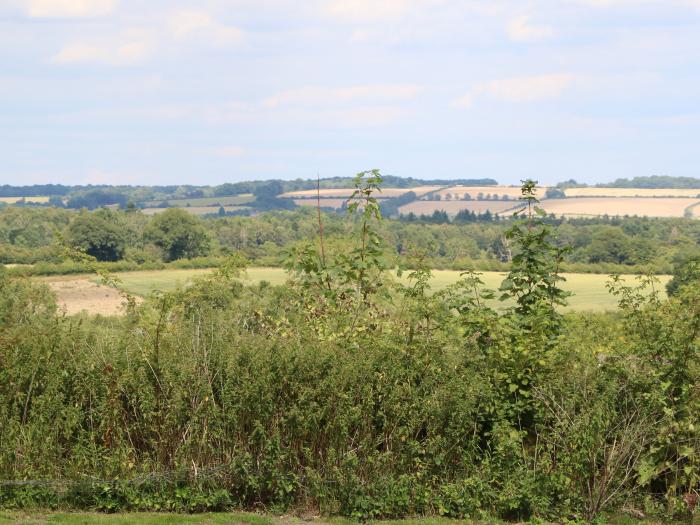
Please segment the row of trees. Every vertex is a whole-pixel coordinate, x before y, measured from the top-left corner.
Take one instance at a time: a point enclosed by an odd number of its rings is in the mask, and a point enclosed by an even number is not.
[[[475,200],[481,201],[482,200],[502,200],[506,201],[511,200],[511,197],[507,194],[500,195],[496,193],[486,193],[480,192],[473,198],[470,193],[461,193],[463,194],[447,192],[443,195],[437,192],[431,192],[425,198],[425,200],[434,201],[440,201],[444,199],[445,201],[458,200],[468,201]]]
[[[265,264],[279,264],[284,250],[313,235],[317,227],[316,209],[302,209],[286,212],[266,212],[253,217],[214,217],[201,219],[190,215],[184,210],[170,209],[152,217],[136,211],[103,209],[92,212],[78,212],[47,208],[8,208],[0,211],[0,262],[13,263],[61,262],[61,245],[67,242],[104,260],[125,259],[136,262],[166,260],[205,255],[221,256],[232,251],[242,251],[250,260]],[[605,218],[597,219],[564,219],[547,217],[545,221],[558,228],[560,239],[572,248],[565,258],[566,264],[589,265],[589,271],[613,271],[603,265],[621,265],[636,269],[642,264],[661,273],[668,273],[677,258],[700,251],[700,222],[686,219]],[[399,220],[384,220],[380,227],[380,234],[388,246],[395,247],[391,255],[403,259],[416,250],[424,252],[434,267],[465,267],[476,261],[507,261],[509,251],[503,235],[512,220],[509,214],[496,220],[489,212],[479,215],[463,212],[452,218],[439,211],[429,217],[406,216]],[[347,215],[323,212],[327,241],[342,245],[347,235]],[[381,200],[382,214],[386,204]]]
[[[148,223],[143,231],[143,241],[151,243],[162,251],[164,260],[169,261],[208,255],[210,246],[210,238],[201,221],[183,209],[171,208],[157,215]],[[72,221],[68,229],[68,242],[75,248],[101,261],[118,261],[124,257],[129,239],[128,225],[118,219],[115,212],[103,209],[93,213],[83,213]]]

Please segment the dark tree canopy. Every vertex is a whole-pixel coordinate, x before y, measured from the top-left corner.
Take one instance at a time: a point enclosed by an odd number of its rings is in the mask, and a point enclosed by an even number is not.
[[[111,189],[97,189],[73,196],[69,199],[66,205],[69,208],[81,208],[94,209],[111,205],[117,205],[121,207],[125,206],[128,199],[126,195],[117,190]]]
[[[206,231],[200,220],[183,209],[171,208],[155,216],[145,231],[145,238],[163,250],[165,259],[170,261],[180,259],[207,255],[210,247],[210,241]]]
[[[566,197],[565,193],[562,189],[554,187],[549,187],[546,191],[544,196],[548,199],[559,199],[564,198]]]
[[[604,187],[637,188],[668,188],[691,189],[700,189],[700,179],[692,177],[676,177],[664,175],[653,175],[651,176],[640,176],[629,179],[625,178],[620,178],[609,184],[601,184],[597,186]]]
[[[117,261],[123,258],[127,242],[127,230],[112,214],[105,210],[106,213],[81,214],[69,225],[69,240],[74,247],[94,257],[99,261]]]

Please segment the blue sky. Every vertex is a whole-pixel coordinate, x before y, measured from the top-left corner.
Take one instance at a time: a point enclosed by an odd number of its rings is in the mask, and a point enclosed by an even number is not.
[[[161,184],[215,184],[239,180],[351,175],[363,169],[378,168],[388,174],[426,178],[493,178],[512,184],[528,176],[546,184],[570,178],[590,182],[653,174],[700,176],[700,0],[297,0],[0,0],[0,184],[64,183]]]

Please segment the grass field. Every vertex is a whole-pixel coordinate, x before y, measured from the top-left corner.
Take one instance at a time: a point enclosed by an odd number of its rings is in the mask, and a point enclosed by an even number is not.
[[[443,186],[421,186],[412,188],[384,188],[374,196],[378,198],[391,198],[399,196],[409,192],[414,192],[419,197],[423,195],[443,188]],[[352,194],[355,188],[338,188],[336,189],[321,189],[319,193],[322,198],[349,198]],[[284,198],[315,199],[317,196],[317,190],[306,190],[289,192],[279,195]]]
[[[0,197],[0,202],[11,204],[21,201],[23,198],[26,202],[41,203],[45,203],[49,201],[49,196],[35,196],[33,197]]]
[[[671,188],[667,189],[661,188],[599,188],[590,187],[586,188],[568,188],[564,190],[566,197],[675,197],[700,198],[700,189],[679,189]]]
[[[179,207],[194,215],[200,216],[210,214],[217,214],[219,210],[219,206],[191,206],[187,207]],[[169,208],[145,208],[140,211],[146,215],[154,215],[163,212]],[[247,206],[223,206],[226,212],[231,212],[249,209]]]
[[[241,205],[249,203],[255,200],[254,194],[240,194],[228,196],[207,197],[197,198],[173,199],[164,199],[169,203],[171,207],[185,207],[189,206],[194,207],[218,206],[237,205]],[[163,200],[158,201],[149,201],[145,203],[149,207],[157,207]]]
[[[617,303],[616,299],[607,292],[606,284],[610,277],[600,274],[563,274],[567,281],[563,283],[563,288],[575,294],[569,298],[569,305],[564,311],[600,311],[615,310]],[[163,270],[136,272],[127,272],[118,274],[123,289],[138,296],[145,296],[155,291],[171,291],[186,284],[190,279],[205,275],[211,271],[206,269],[192,269],[190,270]],[[60,276],[40,278],[42,281],[52,283],[69,281],[80,289],[79,299],[88,305],[92,302],[100,305],[100,300],[115,302],[113,295],[106,294],[103,287],[94,287],[97,279],[91,276]],[[250,284],[264,280],[276,285],[284,283],[288,276],[283,269],[255,267],[248,269],[246,279]],[[438,291],[453,283],[460,278],[460,272],[451,270],[435,270],[431,284],[432,291]],[[498,272],[483,272],[481,276],[487,288],[497,289],[506,274]],[[59,299],[72,314],[77,308],[71,304],[71,296],[61,296],[61,286],[53,284],[54,288],[57,292]],[[661,295],[665,295],[664,288],[671,276],[659,276]],[[75,282],[82,279],[93,286],[78,286]],[[631,275],[625,278],[630,283],[635,282]],[[86,297],[89,290],[93,290],[94,297]],[[499,306],[505,304],[495,300],[493,306]]]
[[[598,216],[603,215],[618,216],[679,217],[683,217],[687,208],[699,202],[697,198],[651,198],[617,197],[604,198],[588,197],[582,198],[548,199],[541,202],[541,207],[548,213],[557,215],[574,216]]]
[[[462,210],[466,210],[473,211],[478,214],[484,213],[488,210],[492,213],[508,213],[509,210],[513,210],[522,205],[516,200],[502,201],[498,200],[466,201],[421,201],[412,202],[398,208],[401,214],[413,213],[417,215],[432,215],[435,210],[446,211],[448,215],[453,216]]]

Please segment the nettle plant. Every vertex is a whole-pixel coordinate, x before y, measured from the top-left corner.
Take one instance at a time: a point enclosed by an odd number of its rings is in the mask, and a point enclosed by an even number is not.
[[[524,208],[514,214],[522,218],[505,232],[505,238],[509,240],[514,252],[510,270],[500,287],[502,301],[514,302],[503,319],[511,326],[509,345],[500,352],[504,363],[510,365],[507,379],[510,392],[523,399],[528,404],[533,384],[539,372],[547,367],[552,352],[561,334],[562,328],[562,316],[556,309],[567,304],[566,298],[571,294],[560,287],[565,278],[560,274],[560,267],[568,248],[556,246],[554,229],[545,221],[546,213],[538,205],[536,194],[536,181],[526,179],[522,184],[520,200],[525,202]]]
[[[356,236],[337,253],[329,253],[324,243],[322,217],[319,211],[318,217],[319,237],[318,244],[309,243],[288,252],[285,267],[296,279],[305,295],[305,300],[314,319],[329,318],[342,312],[352,313],[356,318],[360,310],[373,306],[373,297],[385,289],[385,271],[388,267],[382,240],[378,232],[378,225],[382,219],[380,206],[374,194],[381,191],[382,177],[378,169],[358,173],[354,180],[354,190],[348,201],[347,212],[357,223]]]

